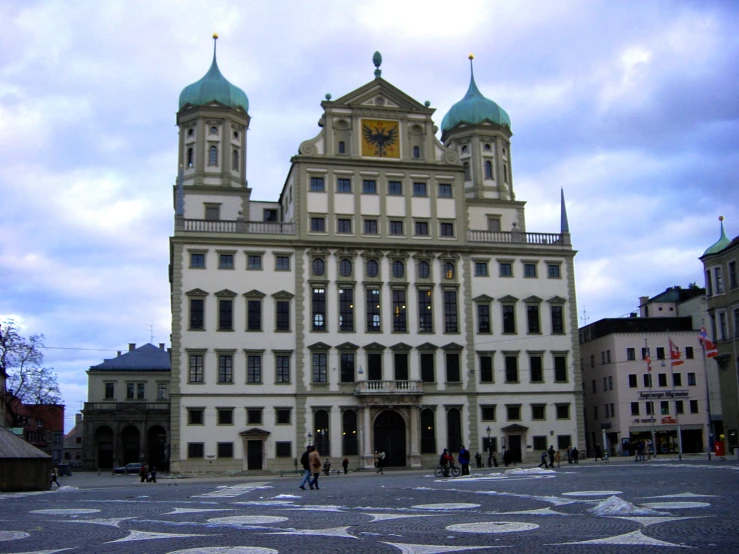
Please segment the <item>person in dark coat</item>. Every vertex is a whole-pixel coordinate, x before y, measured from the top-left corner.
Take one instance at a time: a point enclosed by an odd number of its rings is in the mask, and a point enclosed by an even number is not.
[[[555,451],[552,444],[549,448],[547,451],[549,459],[549,464],[552,469],[554,467],[554,463]]]
[[[600,445],[601,444],[596,444],[595,449],[595,460],[593,461],[598,461],[599,457],[603,462],[602,449]]]
[[[541,461],[539,465],[536,467],[542,467],[542,464],[546,470],[549,466],[548,465],[547,459],[548,461],[548,456],[547,451],[543,451],[541,454]]]
[[[156,474],[157,474],[155,466],[152,466],[147,478],[147,482],[151,482],[156,483]]]
[[[461,465],[462,471],[461,475],[470,475],[469,470],[470,454],[468,450],[462,445],[459,452],[458,458]]]
[[[440,457],[439,464],[443,469],[443,477],[449,477],[449,472],[450,464],[454,463],[453,457],[448,453],[448,449],[445,448],[442,453]]]
[[[376,473],[383,474],[384,474],[384,470],[385,458],[386,456],[384,451],[380,451],[378,454],[377,461],[377,469]]]
[[[50,488],[55,482],[57,486],[58,489],[60,487],[60,483],[59,485],[56,469],[52,468],[50,474]]]
[[[475,456],[476,464],[477,469],[482,468],[482,457],[480,453],[478,451]]]
[[[311,477],[311,474],[309,462],[309,456],[311,452],[313,447],[309,445],[306,450],[301,457],[300,461],[303,468],[305,472],[302,480],[299,486],[300,489],[305,490],[305,484],[308,483]]]
[[[148,473],[145,464],[142,464],[140,470],[139,475],[140,473],[140,482],[142,483],[146,482],[147,476],[148,478]]]
[[[567,451],[567,459],[569,464],[573,463],[572,462],[572,447],[570,446],[568,446]]]
[[[323,466],[324,474],[327,476],[331,475],[330,474],[331,463],[329,459],[327,458],[324,462]]]
[[[349,462],[348,458],[344,458],[342,462],[342,466],[344,471],[344,475],[348,473],[348,468]]]
[[[504,449],[503,454],[503,459],[504,465],[506,468],[509,464],[510,460],[510,452],[506,449]]]
[[[574,464],[578,464],[579,462],[579,451],[576,446],[572,449],[572,459]]]

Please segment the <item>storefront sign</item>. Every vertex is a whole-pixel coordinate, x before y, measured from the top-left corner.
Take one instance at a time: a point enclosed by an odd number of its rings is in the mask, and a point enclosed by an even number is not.
[[[666,391],[639,391],[639,397],[642,399],[646,399],[653,398],[651,399],[672,398],[685,398],[689,397],[689,390],[678,390],[674,391],[674,397],[671,389]]]
[[[661,419],[661,423],[664,424],[673,424],[677,423],[676,419],[670,416],[666,416]]]
[[[635,418],[633,421],[633,423],[652,423],[657,421],[653,418]]]

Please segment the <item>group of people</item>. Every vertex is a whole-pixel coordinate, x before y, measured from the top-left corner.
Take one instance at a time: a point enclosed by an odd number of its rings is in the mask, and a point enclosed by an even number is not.
[[[141,481],[141,483],[147,482],[151,482],[156,483],[156,479],[157,471],[155,466],[152,466],[148,472],[146,465],[142,463],[139,473]]]
[[[541,453],[541,462],[538,467],[541,467],[553,469],[556,466],[558,469],[560,467],[561,459],[561,455],[559,451],[554,449],[552,445],[550,445],[549,449]]]
[[[374,451],[374,464],[376,468],[376,473],[380,474],[384,474],[384,470],[385,462],[386,455],[384,451]]]

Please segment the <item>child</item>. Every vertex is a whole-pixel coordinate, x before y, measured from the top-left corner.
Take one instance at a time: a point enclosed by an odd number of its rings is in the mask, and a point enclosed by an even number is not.
[[[561,455],[559,451],[556,451],[554,457],[554,462],[556,463],[556,467],[560,469]]]

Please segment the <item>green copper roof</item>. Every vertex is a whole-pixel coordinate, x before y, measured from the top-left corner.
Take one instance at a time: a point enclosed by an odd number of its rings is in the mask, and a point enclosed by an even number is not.
[[[217,65],[215,47],[214,43],[214,53],[211,67],[204,77],[184,88],[179,97],[179,107],[180,111],[185,105],[202,106],[214,100],[234,109],[241,108],[248,113],[249,104],[247,95],[239,88],[231,84],[221,73]]]
[[[725,233],[723,223],[723,216],[719,218],[720,220],[721,235],[718,241],[706,250],[703,255],[715,254],[725,249],[731,242]]]
[[[483,96],[477,87],[471,65],[471,75],[470,84],[467,92],[463,99],[453,105],[447,114],[443,118],[441,126],[442,132],[449,131],[461,123],[472,124],[477,124],[487,121],[511,128],[511,122],[507,113],[493,101]]]

